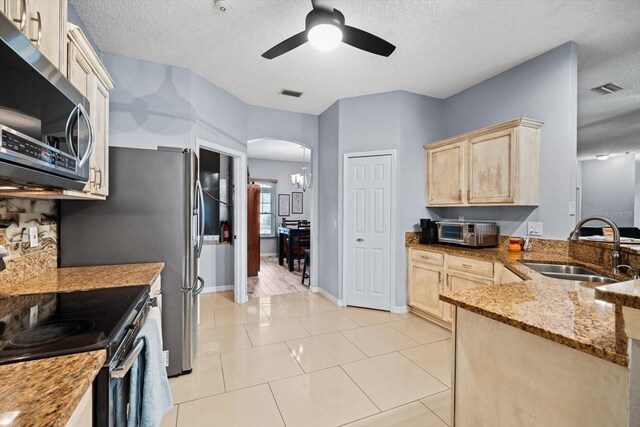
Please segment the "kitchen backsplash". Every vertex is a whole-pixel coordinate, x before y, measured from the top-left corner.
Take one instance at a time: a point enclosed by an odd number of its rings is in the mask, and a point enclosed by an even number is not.
[[[0,273],[0,285],[10,282],[14,283],[31,278],[57,266],[57,210],[55,201],[41,200],[15,199],[0,199],[0,244],[9,255],[4,257],[7,268]],[[30,247],[29,227],[37,227],[38,233],[38,246]]]

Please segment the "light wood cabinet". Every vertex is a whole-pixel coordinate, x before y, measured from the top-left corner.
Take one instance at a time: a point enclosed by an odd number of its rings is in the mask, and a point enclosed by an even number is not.
[[[449,270],[447,274],[448,286],[451,290],[455,292],[467,290],[476,288],[480,286],[485,286],[494,284],[494,280],[484,278],[471,274],[464,273],[452,270]]]
[[[109,193],[108,158],[109,136],[109,91],[114,88],[115,84],[83,33],[79,27],[70,24],[68,35],[68,78],[71,82],[90,101],[90,109],[89,114],[94,130],[94,149],[89,160],[89,180],[83,191],[91,198],[105,198]]]
[[[425,145],[427,162],[427,207],[446,206],[494,206],[507,205],[534,206],[539,204],[539,155],[540,129],[544,122],[521,118],[497,125],[460,135],[430,144]]]
[[[93,388],[94,387],[90,386],[87,391],[70,417],[66,424],[66,427],[84,427],[91,426],[93,421]]]
[[[443,289],[443,269],[425,264],[411,262],[409,272],[410,277],[408,281],[414,285],[409,287],[409,305],[431,315],[441,318],[443,317],[443,303],[439,299],[440,294]]]
[[[14,23],[44,55],[50,62],[64,73],[66,69],[66,44],[67,0],[0,0],[0,11],[9,17]]]
[[[463,194],[465,186],[464,172],[464,155],[463,142],[456,142],[427,150],[427,169],[429,178],[427,181],[427,206],[459,205],[463,203]]]
[[[462,291],[482,286],[487,286],[499,283],[509,283],[523,281],[517,275],[500,263],[478,258],[446,254],[413,248],[408,248],[408,303],[411,311],[449,328],[453,321],[454,309],[451,305],[440,300],[440,293],[447,291]]]

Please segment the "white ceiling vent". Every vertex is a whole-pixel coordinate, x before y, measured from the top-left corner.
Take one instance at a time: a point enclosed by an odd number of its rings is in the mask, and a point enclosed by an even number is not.
[[[608,83],[601,86],[595,87],[591,89],[591,90],[601,94],[606,95],[623,90],[623,88],[612,83]]]
[[[298,98],[302,95],[302,92],[295,91],[287,89],[282,89],[280,93],[281,94],[287,96]]]

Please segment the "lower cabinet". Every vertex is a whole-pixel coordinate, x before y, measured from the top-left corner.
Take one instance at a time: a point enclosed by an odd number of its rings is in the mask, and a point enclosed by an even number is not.
[[[439,299],[440,293],[444,291],[461,291],[499,283],[514,282],[522,280],[500,263],[475,258],[463,257],[418,249],[410,248],[408,255],[409,262],[408,281],[408,303],[411,311],[445,326],[451,326],[453,319],[453,307]]]
[[[409,282],[415,285],[409,287],[409,305],[412,307],[437,317],[443,317],[444,303],[439,300],[439,295],[443,289],[443,285],[442,281],[443,275],[443,269],[441,268],[419,263],[410,262]]]
[[[87,391],[70,417],[67,423],[66,422],[66,427],[84,427],[91,426],[93,422],[92,420],[93,416],[93,386],[90,386]]]

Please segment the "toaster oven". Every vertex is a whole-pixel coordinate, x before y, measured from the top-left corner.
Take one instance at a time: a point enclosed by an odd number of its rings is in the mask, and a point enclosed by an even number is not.
[[[437,223],[438,241],[442,243],[448,243],[473,247],[493,247],[498,246],[499,226],[494,222],[469,222],[447,221],[440,221]]]

